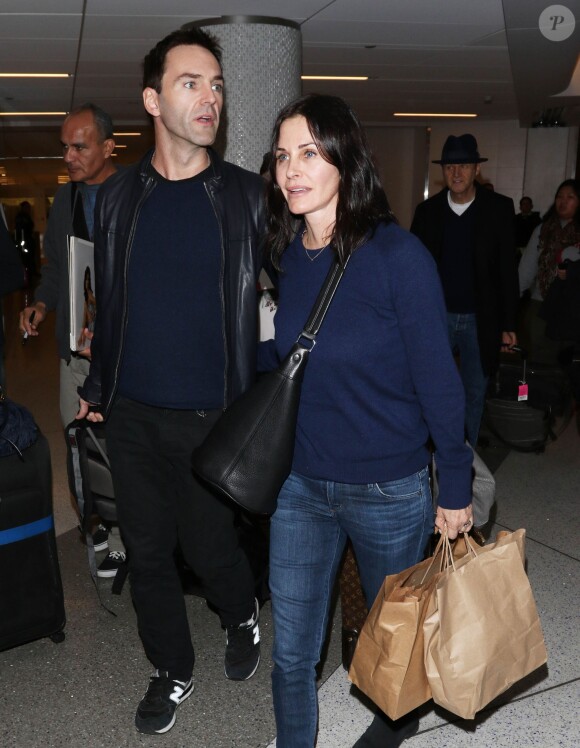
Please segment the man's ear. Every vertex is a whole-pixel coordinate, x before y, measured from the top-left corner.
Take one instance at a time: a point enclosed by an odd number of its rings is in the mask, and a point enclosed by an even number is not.
[[[155,117],[159,116],[159,112],[158,93],[152,87],[148,87],[143,90],[143,100],[144,106],[146,110],[151,116]]]
[[[114,150],[116,144],[115,143],[114,139],[107,139],[104,141],[105,157],[106,158],[110,157]]]

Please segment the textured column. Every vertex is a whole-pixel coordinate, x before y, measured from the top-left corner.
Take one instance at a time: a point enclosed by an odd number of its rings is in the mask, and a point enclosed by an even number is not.
[[[223,153],[226,160],[253,171],[259,171],[264,153],[269,149],[269,141],[274,120],[282,107],[301,94],[301,34],[299,26],[294,22],[279,18],[256,16],[223,16],[219,18],[206,19],[189,24],[197,26],[214,35],[218,40],[223,50],[223,68],[225,83],[225,107],[216,147]]]

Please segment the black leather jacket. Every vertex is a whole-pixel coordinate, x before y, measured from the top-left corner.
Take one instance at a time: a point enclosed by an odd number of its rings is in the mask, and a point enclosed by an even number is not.
[[[222,253],[222,325],[226,367],[223,406],[227,406],[253,383],[255,375],[258,325],[257,279],[262,265],[264,226],[264,181],[260,176],[224,161],[210,149],[211,175],[204,183],[219,225]],[[95,227],[94,232],[96,289],[98,309],[94,337],[91,345],[92,357],[89,375],[79,393],[83,399],[98,406],[105,417],[109,414],[116,391],[125,335],[127,307],[127,270],[139,212],[146,198],[156,186],[156,172],[151,166],[152,151],[138,164],[120,171],[110,177],[99,192],[95,209]]]

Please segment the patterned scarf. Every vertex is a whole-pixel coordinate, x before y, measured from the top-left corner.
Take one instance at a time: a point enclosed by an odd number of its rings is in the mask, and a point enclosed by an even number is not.
[[[543,224],[540,234],[537,283],[541,294],[544,299],[547,292],[555,277],[560,252],[565,248],[572,245],[577,245],[580,241],[580,229],[574,221],[570,221],[562,228],[559,217],[555,214]]]

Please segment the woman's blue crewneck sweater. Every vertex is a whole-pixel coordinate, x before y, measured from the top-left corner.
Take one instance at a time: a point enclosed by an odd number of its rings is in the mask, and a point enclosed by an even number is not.
[[[396,480],[418,471],[429,463],[428,439],[431,435],[437,451],[441,507],[462,508],[471,502],[471,451],[464,443],[464,393],[450,349],[442,291],[434,260],[418,239],[393,223],[379,226],[372,238],[353,254],[322,327],[305,373],[298,420],[293,470],[306,476],[344,483],[363,484]],[[279,280],[279,304],[275,319],[275,343],[268,341],[261,349],[262,368],[274,367],[273,351],[280,359],[286,355],[302,330],[334,257],[328,248],[313,260],[309,259],[299,234],[284,252]]]

